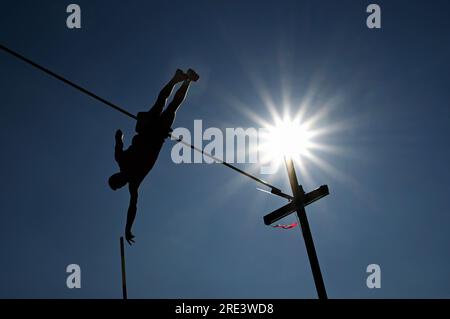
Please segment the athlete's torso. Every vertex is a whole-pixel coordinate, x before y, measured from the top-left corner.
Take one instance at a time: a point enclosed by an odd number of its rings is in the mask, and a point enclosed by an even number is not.
[[[124,162],[121,168],[124,172],[128,174],[130,179],[135,182],[140,183],[154,166],[165,140],[170,132],[170,125],[159,115],[152,115],[145,112],[143,116],[139,113],[136,128],[137,134],[133,137],[131,146],[124,152]]]

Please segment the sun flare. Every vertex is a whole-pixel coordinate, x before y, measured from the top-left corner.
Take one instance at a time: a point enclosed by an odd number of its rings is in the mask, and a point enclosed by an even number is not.
[[[340,180],[350,181],[350,177],[339,170],[334,164],[333,159],[354,156],[356,152],[341,144],[341,138],[360,123],[357,117],[342,118],[342,104],[346,97],[338,91],[330,92],[321,89],[321,82],[313,77],[304,87],[304,91],[300,94],[292,87],[295,83],[290,76],[285,74],[280,69],[280,87],[270,85],[262,80],[262,76],[256,71],[249,70],[250,79],[254,86],[258,99],[254,99],[251,105],[235,96],[227,96],[231,106],[251,121],[250,127],[256,127],[258,132],[257,143],[252,144],[249,150],[249,154],[257,157],[258,164],[254,168],[255,172],[266,175],[268,180],[277,178],[279,169],[285,167],[285,159],[289,158],[293,160],[304,183],[315,184],[315,178],[320,174],[324,174]]]
[[[267,152],[269,156],[275,159],[279,158],[283,159],[285,157],[295,158],[306,154],[311,146],[311,134],[308,130],[307,127],[298,120],[293,120],[286,117],[282,120],[279,120],[272,126],[267,127],[266,146],[265,152]]]

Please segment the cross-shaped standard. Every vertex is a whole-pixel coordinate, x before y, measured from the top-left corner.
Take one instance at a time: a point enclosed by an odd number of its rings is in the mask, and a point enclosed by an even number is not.
[[[299,185],[292,159],[285,159],[289,179],[293,194],[293,197],[290,203],[280,208],[265,216],[264,217],[264,224],[269,225],[280,219],[285,217],[291,213],[296,212],[298,217],[311,267],[318,296],[320,300],[327,300],[327,295],[321,272],[310,229],[306,214],[305,207],[310,204],[329,194],[329,190],[327,185],[323,185],[317,189],[308,193],[305,193],[301,185]]]

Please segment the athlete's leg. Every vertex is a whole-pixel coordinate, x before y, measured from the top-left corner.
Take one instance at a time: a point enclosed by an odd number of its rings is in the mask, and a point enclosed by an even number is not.
[[[171,94],[175,85],[185,80],[187,76],[182,70],[178,69],[170,81],[166,84],[160,92],[156,101],[152,108],[147,112],[139,112],[137,115],[137,120],[135,130],[138,133],[145,133],[145,132],[155,117],[159,117],[162,113],[167,99]]]
[[[176,114],[176,112],[184,100],[187,94],[191,81],[189,80],[185,80],[179,88],[175,94],[173,99],[169,104],[163,114],[168,115],[168,114],[173,115],[174,118]]]
[[[182,70],[178,69],[170,81],[166,84],[160,92],[156,101],[152,108],[151,107],[150,112],[154,112],[159,115],[160,114],[161,114],[168,98],[171,94],[175,85],[179,83],[184,81],[187,77],[187,76]]]
[[[188,79],[185,79],[180,87],[175,94],[173,100],[169,104],[162,114],[165,122],[170,127],[173,123],[178,109],[184,100],[187,94],[191,81],[197,81],[199,78],[198,74],[193,70],[189,69],[186,74]]]

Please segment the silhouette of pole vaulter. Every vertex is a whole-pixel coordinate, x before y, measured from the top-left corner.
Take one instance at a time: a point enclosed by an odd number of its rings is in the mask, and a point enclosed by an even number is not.
[[[130,146],[125,151],[123,148],[123,134],[120,129],[116,131],[115,138],[115,159],[120,168],[120,172],[113,175],[109,178],[108,182],[111,189],[116,190],[124,186],[128,183],[130,195],[130,201],[127,214],[127,218],[125,230],[125,237],[130,246],[134,241],[134,236],[131,231],[137,210],[138,193],[138,189],[141,183],[153,167],[157,159],[165,140],[171,134],[171,127],[175,119],[177,110],[184,100],[191,82],[199,79],[198,74],[190,68],[185,74],[182,70],[178,69],[173,77],[164,87],[160,92],[158,97],[152,108],[147,112],[139,112],[137,115],[137,123],[135,129],[137,133],[133,138]],[[164,107],[175,86],[182,81],[181,85],[175,94],[173,99],[164,111]]]

